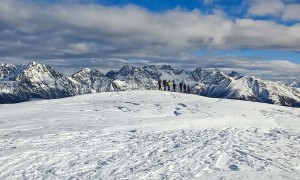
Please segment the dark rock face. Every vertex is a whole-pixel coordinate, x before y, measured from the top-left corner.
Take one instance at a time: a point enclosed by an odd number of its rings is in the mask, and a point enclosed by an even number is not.
[[[242,76],[238,73],[239,72],[233,71],[227,75],[231,76],[229,77],[236,77],[237,78]]]
[[[118,71],[110,71],[105,75],[96,70],[85,68],[74,74],[70,77],[67,77],[63,74],[54,70],[52,67],[45,65],[33,62],[17,66],[5,64],[0,65],[0,103],[13,103],[22,102],[32,98],[45,98],[49,99],[67,97],[82,94],[98,92],[108,92],[124,90],[145,89],[158,89],[157,83],[159,79],[164,79],[174,81],[177,85],[177,90],[179,82],[191,85],[191,93],[209,97],[234,99],[261,102],[296,107],[300,107],[300,90],[296,88],[287,86],[282,83],[267,81],[251,76],[241,76],[238,72],[233,72],[228,75],[217,69],[211,71],[199,68],[191,72],[175,69],[167,65],[160,67],[154,65],[141,67],[125,66]]]

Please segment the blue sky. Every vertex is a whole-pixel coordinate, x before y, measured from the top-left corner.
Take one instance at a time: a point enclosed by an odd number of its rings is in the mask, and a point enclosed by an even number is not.
[[[188,10],[199,9],[204,12],[210,12],[217,6],[220,8],[225,8],[223,9],[230,10],[239,9],[243,3],[241,0],[237,0],[225,1],[224,0],[214,1],[214,3],[206,3],[202,1],[196,0],[98,0],[97,2],[102,4],[105,5],[121,5],[134,4],[141,7],[145,8],[151,11],[157,12],[161,12],[167,10],[177,8],[179,7]]]
[[[256,75],[264,78],[291,79],[295,78],[300,79],[300,2],[295,0],[146,0],[0,0],[0,62],[6,62],[16,64],[27,62],[33,60],[43,63],[47,63],[68,72],[86,67],[92,67],[101,69],[105,71],[109,69],[117,69],[127,64],[131,64],[140,66],[151,64],[167,64],[192,69],[197,67],[210,68],[219,68],[225,71],[235,70],[244,74]]]

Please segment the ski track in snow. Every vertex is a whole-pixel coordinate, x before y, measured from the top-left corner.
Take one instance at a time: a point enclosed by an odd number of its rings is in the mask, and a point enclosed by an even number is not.
[[[221,100],[183,94],[153,91],[135,91],[131,92],[105,93],[79,96],[64,99],[35,101],[11,105],[0,105],[0,179],[194,179],[299,179],[300,175],[300,110],[296,108],[290,108],[273,105],[232,100]]]

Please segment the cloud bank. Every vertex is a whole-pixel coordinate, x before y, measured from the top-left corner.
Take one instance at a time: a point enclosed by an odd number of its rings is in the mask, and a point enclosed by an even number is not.
[[[273,16],[281,18],[284,21],[299,21],[300,19],[300,6],[299,2],[295,3],[298,1],[277,0],[250,0],[251,7],[249,8],[248,13],[253,16]]]
[[[289,26],[271,21],[246,18],[230,18],[223,13],[205,14],[199,10],[187,11],[179,8],[157,13],[132,5],[122,6],[105,6],[94,3],[70,3],[66,2],[44,3],[27,0],[0,0],[0,56],[5,59],[17,58],[48,60],[61,59],[69,65],[79,60],[67,61],[65,59],[79,59],[87,64],[93,59],[127,59],[125,60],[136,59],[146,60],[150,63],[169,62],[175,64],[200,64],[197,66],[206,66],[215,67],[218,61],[226,67],[230,65],[227,58],[221,59],[217,57],[210,59],[208,63],[193,54],[197,50],[220,50],[269,49],[300,52],[300,23]],[[270,15],[279,16],[278,11],[283,19],[290,19],[295,18],[294,14],[288,14],[288,8],[299,8],[294,5],[287,6],[280,1],[269,7],[269,1],[264,1],[265,4],[259,4],[260,1],[253,1],[248,13],[252,15]],[[278,61],[270,65],[275,66],[285,64],[287,61]],[[254,64],[258,67],[265,67],[258,62],[249,60],[250,64]],[[234,61],[238,66],[243,66],[244,60]],[[269,10],[260,9],[255,5],[268,6]],[[290,70],[299,65],[293,64]],[[211,4],[212,1],[205,1]]]

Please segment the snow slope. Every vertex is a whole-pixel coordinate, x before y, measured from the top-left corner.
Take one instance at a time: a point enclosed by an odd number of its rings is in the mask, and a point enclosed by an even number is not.
[[[0,179],[210,179],[299,179],[300,175],[300,109],[260,103],[204,97],[193,95],[155,91],[128,91],[124,92],[111,92],[96,94],[83,95],[61,99],[32,101],[18,104],[12,104],[0,105]]]

